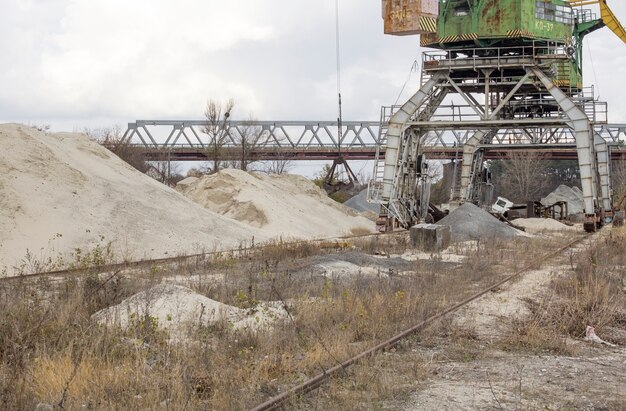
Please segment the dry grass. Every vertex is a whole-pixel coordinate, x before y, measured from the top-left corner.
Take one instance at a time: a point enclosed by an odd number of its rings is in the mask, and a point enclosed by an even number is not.
[[[599,335],[610,335],[611,329],[620,325],[624,325],[626,298],[623,288],[624,270],[619,268],[624,262],[624,255],[623,251],[626,247],[626,238],[623,231],[612,232],[601,244],[594,244],[592,248],[570,257],[571,272],[559,276],[551,283],[551,293],[540,301],[527,301],[531,314],[528,318],[514,322],[510,333],[502,342],[502,348],[509,350],[522,350],[537,353],[547,352],[568,355],[575,355],[577,348],[569,341],[568,337],[579,339],[584,338],[587,325],[593,326]],[[625,339],[612,342],[625,343]]]
[[[74,408],[103,409],[151,409],[167,406],[173,409],[245,409],[401,331],[509,273],[512,266],[528,263],[533,257],[528,250],[546,247],[528,241],[508,250],[506,244],[480,244],[480,259],[474,245],[456,252],[468,255],[463,265],[441,263],[435,255],[429,263],[415,262],[413,272],[400,275],[357,276],[342,279],[298,274],[314,255],[338,251],[321,249],[314,243],[289,244],[278,242],[236,258],[230,254],[218,255],[180,264],[167,270],[157,268],[136,270],[116,277],[87,275],[64,281],[20,282],[0,286],[0,309],[5,314],[0,320],[0,409],[32,409],[39,402]],[[289,309],[290,318],[268,330],[234,332],[224,323],[195,328],[186,343],[172,343],[165,332],[148,318],[127,330],[109,329],[96,325],[89,317],[98,310],[117,303],[136,292],[173,275],[190,279],[189,283],[197,292],[227,304],[253,309],[259,301],[283,301]],[[358,403],[373,405],[398,398],[430,371],[426,361],[407,352],[389,366],[390,353],[375,357],[339,376],[320,394],[295,400],[293,407],[310,408],[314,401],[334,409],[351,409]],[[355,240],[352,247],[365,253],[387,255],[405,252],[406,234]],[[461,347],[472,341],[472,330],[455,331],[444,325],[438,326],[441,334],[450,336]],[[511,262],[506,268],[503,259]]]
[[[372,232],[370,228],[366,227],[355,227],[350,230],[351,235],[356,236],[371,234]]]

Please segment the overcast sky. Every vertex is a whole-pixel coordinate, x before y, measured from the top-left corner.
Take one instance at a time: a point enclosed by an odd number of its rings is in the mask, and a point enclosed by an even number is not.
[[[109,126],[139,119],[201,119],[204,104],[208,98],[223,100],[233,96],[237,103],[236,117],[242,118],[251,113],[259,120],[331,120],[336,118],[334,0],[0,0],[0,122],[20,122],[52,125],[55,130],[79,130],[85,127]],[[418,37],[396,37],[383,35],[380,0],[340,0],[344,119],[378,120],[380,106],[394,103],[420,50]],[[610,121],[626,123],[626,46],[606,28],[589,36],[585,54],[586,84],[596,83],[602,99],[609,102]],[[621,20],[626,21],[626,1],[610,1],[610,5]],[[402,98],[415,91],[420,76],[414,73]]]

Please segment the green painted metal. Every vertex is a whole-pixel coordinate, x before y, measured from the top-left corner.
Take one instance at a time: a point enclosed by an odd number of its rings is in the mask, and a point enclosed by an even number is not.
[[[427,36],[430,40],[435,38],[447,40],[439,43],[458,46],[464,45],[474,47],[478,46],[513,45],[535,41],[554,41],[566,43],[571,41],[574,18],[572,10],[568,2],[560,0],[440,0],[440,9],[437,36]]]
[[[422,35],[422,46],[447,50],[458,49],[497,47],[538,47],[554,45],[572,48],[571,59],[555,62],[552,70],[555,74],[553,78],[559,86],[581,89],[582,85],[582,40],[585,35],[603,26],[602,20],[593,20],[579,23],[576,19],[574,11],[567,0],[440,0],[437,34]]]

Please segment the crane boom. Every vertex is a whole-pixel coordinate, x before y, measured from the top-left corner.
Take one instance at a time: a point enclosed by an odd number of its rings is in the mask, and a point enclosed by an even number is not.
[[[626,31],[622,25],[608,6],[605,0],[601,0],[600,3],[601,17],[606,26],[610,29],[626,44]]]
[[[606,0],[570,0],[571,7],[579,7],[596,4],[599,4],[600,7],[601,19],[605,26],[611,30],[626,44],[626,31],[623,25],[619,21],[615,15],[609,7]]]

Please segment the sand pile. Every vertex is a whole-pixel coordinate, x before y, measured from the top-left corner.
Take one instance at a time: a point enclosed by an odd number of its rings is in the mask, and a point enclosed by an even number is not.
[[[280,303],[260,303],[255,309],[247,310],[224,304],[196,293],[192,290],[183,286],[168,284],[160,284],[147,290],[142,291],[130,297],[119,304],[102,310],[92,315],[92,319],[103,325],[126,329],[143,320],[147,316],[156,321],[158,328],[169,331],[174,338],[181,338],[191,327],[205,326],[223,321],[227,323],[235,329],[260,329],[268,327],[273,323],[278,320],[287,318],[287,313]]]
[[[525,228],[527,233],[539,233],[545,231],[578,231],[578,228],[574,226],[569,226],[558,221],[553,219],[545,218],[521,218],[519,219],[515,219],[512,223],[518,226]]]
[[[547,196],[540,201],[545,206],[550,206],[560,201],[566,201],[568,206],[568,215],[584,213],[584,204],[582,191],[577,187],[570,187],[565,185],[561,185]]]
[[[450,226],[452,241],[482,240],[488,240],[496,238],[509,238],[526,235],[525,233],[514,228],[507,224],[500,221],[486,211],[478,207],[471,203],[465,203],[454,210],[447,216],[436,224]]]
[[[347,200],[344,204],[345,205],[357,211],[361,212],[365,212],[367,211],[372,212],[378,215],[380,208],[380,204],[371,203],[367,202],[367,189],[360,192],[356,195]]]
[[[0,252],[0,272],[4,266],[13,266],[30,250],[37,259],[57,258],[61,254],[67,254],[79,247],[83,254],[97,244],[112,242],[117,257],[133,259],[171,255],[195,250],[231,247],[254,236],[261,241],[264,237],[257,230],[207,210],[162,184],[139,172],[84,135],[67,133],[45,134],[28,127],[12,124],[0,125]]]
[[[355,229],[374,231],[374,225],[372,221],[358,215],[355,211],[336,202],[328,197],[326,193],[305,177],[294,175],[269,175],[261,173],[249,173],[234,169],[225,169],[216,174],[205,176],[188,184],[177,186],[177,190],[195,202],[213,211],[259,229],[266,237],[276,237],[280,236],[296,238],[325,237],[348,235]]]

